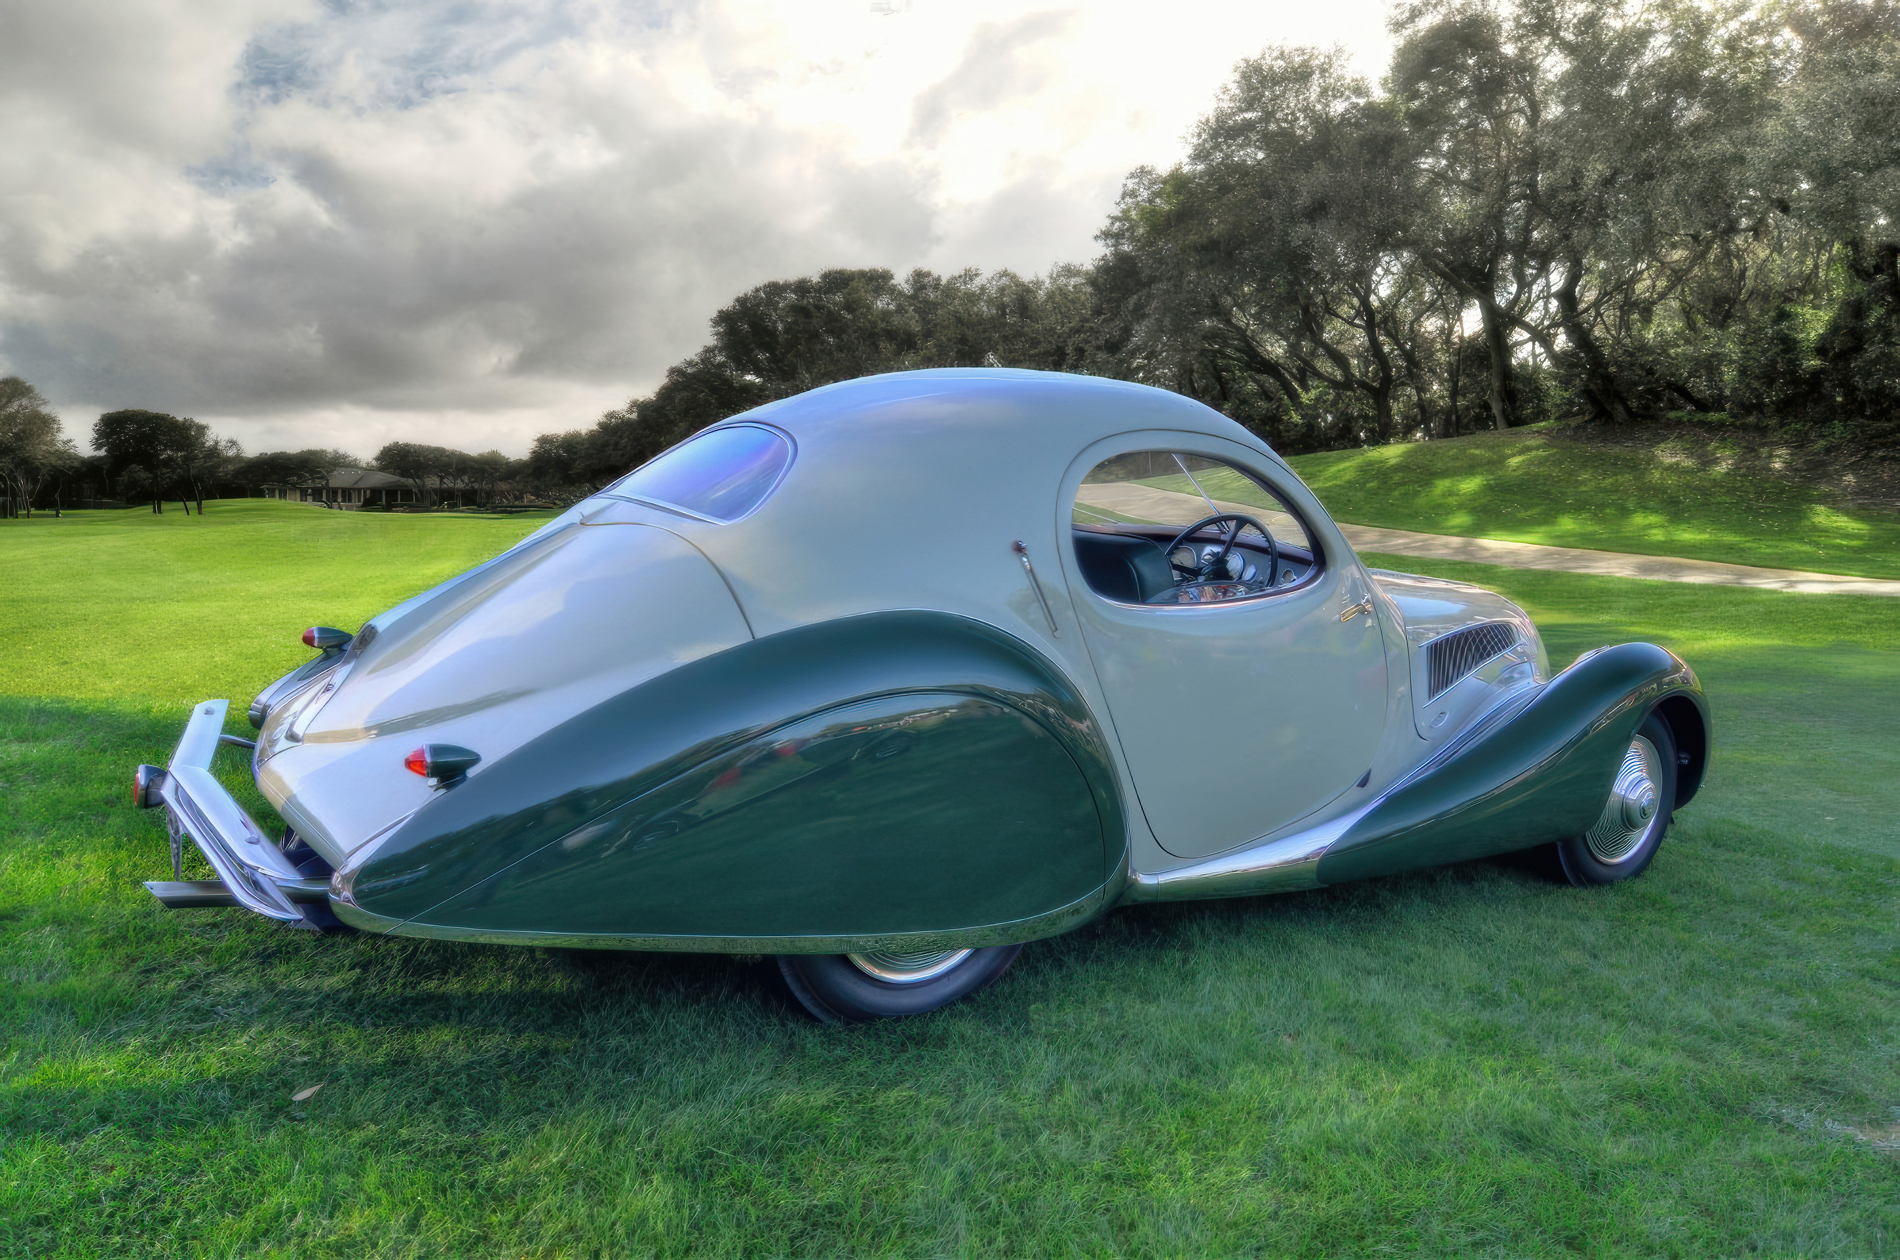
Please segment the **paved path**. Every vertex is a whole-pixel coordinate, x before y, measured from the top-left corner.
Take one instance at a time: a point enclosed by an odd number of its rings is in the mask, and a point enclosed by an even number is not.
[[[1730,585],[1798,593],[1870,595],[1900,597],[1900,581],[1747,566],[1715,562],[1422,533],[1341,523],[1339,528],[1357,550],[1525,568],[1688,583]],[[1296,521],[1271,508],[1263,491],[1257,504],[1211,500],[1133,483],[1084,484],[1077,503],[1105,508],[1122,519],[1154,522],[1177,521],[1183,524],[1206,513],[1208,502],[1217,510],[1242,512],[1259,518],[1278,536],[1303,537]]]
[[[1900,581],[1765,568],[1724,563],[1430,534],[1340,523],[1340,528],[1356,550],[1546,570],[1691,583],[1740,586],[1801,593],[1900,596]]]

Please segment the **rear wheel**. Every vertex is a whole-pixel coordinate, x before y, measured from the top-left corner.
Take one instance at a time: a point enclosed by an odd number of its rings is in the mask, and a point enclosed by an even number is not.
[[[1666,721],[1652,712],[1632,737],[1600,817],[1586,833],[1558,842],[1556,849],[1568,882],[1580,887],[1602,885],[1630,878],[1643,872],[1652,861],[1671,820],[1679,767],[1675,742]]]
[[[777,958],[780,973],[794,996],[813,1016],[825,1022],[851,1023],[919,1014],[940,1008],[989,986],[1009,968],[1022,948],[1021,944],[973,949],[925,951],[882,951],[840,955],[782,955]]]

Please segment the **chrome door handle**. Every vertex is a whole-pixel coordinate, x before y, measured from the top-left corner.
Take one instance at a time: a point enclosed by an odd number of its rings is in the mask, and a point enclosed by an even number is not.
[[[1342,624],[1349,621],[1355,616],[1361,614],[1371,617],[1373,610],[1373,600],[1368,596],[1359,603],[1348,608],[1340,614],[1339,620]]]

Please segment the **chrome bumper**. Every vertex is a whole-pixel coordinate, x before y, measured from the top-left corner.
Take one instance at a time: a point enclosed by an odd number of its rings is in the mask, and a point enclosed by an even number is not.
[[[234,904],[280,922],[301,923],[305,917],[297,904],[327,901],[328,880],[304,878],[209,770],[219,744],[228,701],[212,700],[198,703],[163,775],[147,788],[145,804],[164,806],[175,864],[184,838],[190,838],[217,873],[226,901],[205,881],[148,881],[146,887],[165,905],[176,907]]]

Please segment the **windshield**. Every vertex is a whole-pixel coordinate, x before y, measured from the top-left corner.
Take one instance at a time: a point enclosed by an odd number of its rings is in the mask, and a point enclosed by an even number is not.
[[[607,488],[602,493],[684,511],[689,514],[722,523],[735,521],[755,510],[777,486],[793,458],[791,442],[776,430],[757,425],[742,424],[715,428],[670,449]]]

